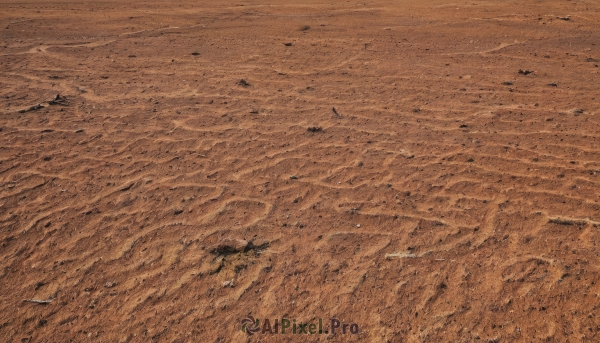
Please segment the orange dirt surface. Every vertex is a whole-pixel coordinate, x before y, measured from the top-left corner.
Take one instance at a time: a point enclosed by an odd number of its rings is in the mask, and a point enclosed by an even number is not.
[[[303,1],[55,1],[1,2],[0,21],[0,342],[600,342],[600,191],[600,4],[596,1]],[[359,331],[311,334],[242,333],[242,319],[271,320],[286,318],[304,324],[323,322],[328,329],[333,317]]]

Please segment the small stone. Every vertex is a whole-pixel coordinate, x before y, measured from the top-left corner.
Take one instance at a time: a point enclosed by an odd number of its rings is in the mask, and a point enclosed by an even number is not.
[[[223,287],[232,287],[233,289],[234,285],[233,280],[227,280],[229,281],[225,281],[223,284]]]
[[[116,286],[117,284],[114,282],[106,282],[104,285],[104,287],[108,288],[112,288]]]
[[[220,242],[209,249],[211,253],[215,254],[234,253],[244,251],[248,245],[248,241],[241,239],[229,238],[225,238]]]

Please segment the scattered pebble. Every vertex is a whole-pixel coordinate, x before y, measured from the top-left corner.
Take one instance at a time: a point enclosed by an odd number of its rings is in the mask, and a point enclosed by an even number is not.
[[[220,242],[215,245],[208,250],[214,254],[234,253],[237,252],[244,251],[248,245],[248,241],[241,239],[229,238],[225,238]]]

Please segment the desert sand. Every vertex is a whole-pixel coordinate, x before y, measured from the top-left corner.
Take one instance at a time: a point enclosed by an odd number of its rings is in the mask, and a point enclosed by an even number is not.
[[[28,2],[0,1],[0,342],[596,342],[600,340],[600,259],[597,244],[600,240],[600,4],[596,1],[301,1],[107,1],[69,2],[33,0]],[[249,316],[260,321],[287,318],[306,323],[335,319],[359,327],[356,333],[316,334],[246,334],[240,322]]]

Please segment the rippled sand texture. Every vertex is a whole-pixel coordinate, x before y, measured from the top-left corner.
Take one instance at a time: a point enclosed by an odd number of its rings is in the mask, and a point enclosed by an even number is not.
[[[595,1],[415,1],[339,2],[253,1],[65,2],[37,0],[25,3],[1,1],[0,24],[0,334],[2,342],[512,342],[597,342],[599,338],[600,147],[600,4]],[[307,322],[334,317],[361,327],[358,335],[266,336],[245,337],[238,323],[249,314],[257,318],[292,318]],[[246,239],[254,249],[212,253],[212,247],[229,239]],[[22,301],[32,300],[52,300],[48,305]]]

